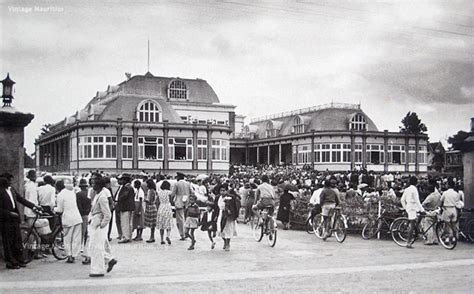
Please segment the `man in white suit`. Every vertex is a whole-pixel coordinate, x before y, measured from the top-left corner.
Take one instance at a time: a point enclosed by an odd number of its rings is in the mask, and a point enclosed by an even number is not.
[[[62,213],[62,217],[61,218],[64,236],[64,243],[66,255],[68,256],[67,263],[74,263],[75,258],[79,255],[81,246],[82,234],[82,218],[77,205],[76,196],[74,192],[65,188],[64,182],[61,180],[56,183],[56,188],[59,192],[57,196],[57,205],[54,209],[55,212]]]
[[[110,191],[105,186],[105,180],[101,177],[97,177],[94,181],[93,188],[97,194],[93,199],[92,206],[89,218],[90,251],[91,264],[90,277],[103,277],[106,272],[110,272],[117,262],[111,255],[110,246],[107,240],[107,226],[111,218],[111,213],[109,203]],[[107,270],[105,267],[107,264]]]

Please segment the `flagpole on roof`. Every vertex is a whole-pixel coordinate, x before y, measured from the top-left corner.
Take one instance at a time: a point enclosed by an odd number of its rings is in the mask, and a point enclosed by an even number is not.
[[[148,51],[148,57],[147,68],[147,72],[150,72],[150,42],[148,38],[148,44],[147,42],[148,47],[147,45]]]

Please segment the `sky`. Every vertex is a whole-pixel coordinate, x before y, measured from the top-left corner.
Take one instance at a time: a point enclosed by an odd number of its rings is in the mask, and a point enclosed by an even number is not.
[[[470,118],[474,116],[474,1],[381,0],[323,1],[316,0],[286,1],[231,0],[175,1],[56,1],[52,0],[12,1],[0,0],[0,75],[5,76],[7,72],[16,81],[14,107],[24,112],[32,112],[36,117],[25,130],[25,146],[30,154],[34,149],[34,143],[43,124],[57,122],[83,108],[96,93],[125,80],[125,73],[143,74],[147,72],[147,40],[150,41],[150,72],[158,76],[206,79],[223,103],[237,105],[236,112],[249,118],[331,102],[358,103],[380,130],[398,131],[401,119],[410,111],[415,112],[427,126],[430,142],[443,141],[460,130],[469,130]]]

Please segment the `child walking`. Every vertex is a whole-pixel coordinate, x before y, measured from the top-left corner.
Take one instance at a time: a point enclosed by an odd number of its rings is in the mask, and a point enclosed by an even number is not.
[[[197,197],[193,195],[192,194],[189,198],[189,205],[186,211],[185,231],[185,235],[191,239],[191,244],[188,250],[194,250],[194,246],[196,242],[195,239],[194,232],[196,228],[198,228],[200,212],[199,207],[196,203]]]
[[[213,238],[216,236],[217,228],[217,221],[218,213],[214,208],[214,203],[212,202],[207,202],[206,212],[203,214],[201,222],[201,231],[207,231],[209,239],[211,242],[211,249],[214,249],[216,244]]]

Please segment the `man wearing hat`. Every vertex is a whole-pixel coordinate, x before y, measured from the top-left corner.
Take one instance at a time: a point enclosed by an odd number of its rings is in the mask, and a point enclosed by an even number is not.
[[[135,209],[135,193],[133,188],[130,184],[131,179],[131,175],[127,174],[122,174],[119,180],[120,185],[116,193],[117,197],[117,210],[120,211],[120,222],[122,230],[122,238],[118,243],[127,243],[131,241],[132,237],[132,220],[133,212]]]
[[[79,186],[80,190],[76,195],[77,206],[79,210],[82,220],[82,243],[81,241],[82,246],[86,246],[87,236],[88,215],[89,215],[91,208],[91,199],[88,198],[88,184],[86,179],[82,178],[81,178],[79,182]]]
[[[185,217],[184,212],[189,196],[195,196],[194,192],[189,182],[185,181],[185,176],[182,172],[178,172],[176,178],[177,182],[174,186],[172,191],[171,196],[174,200],[176,212],[176,222],[181,238],[180,240],[185,240],[184,225]]]
[[[2,236],[2,240],[6,265],[7,269],[16,269],[27,266],[23,263],[22,256],[22,245],[20,227],[21,220],[18,207],[18,202],[33,210],[40,210],[42,209],[31,202],[20,196],[11,186],[11,179],[14,177],[8,173],[0,175],[0,229]]]

